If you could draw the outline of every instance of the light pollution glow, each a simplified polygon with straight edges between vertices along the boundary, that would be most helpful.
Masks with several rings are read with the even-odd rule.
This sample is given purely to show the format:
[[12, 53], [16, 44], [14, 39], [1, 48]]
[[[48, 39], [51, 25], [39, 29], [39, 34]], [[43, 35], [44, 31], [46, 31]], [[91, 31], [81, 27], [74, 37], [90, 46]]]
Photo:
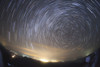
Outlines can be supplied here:
[[[45, 63], [52, 62], [61, 62], [68, 61], [72, 60], [70, 61], [76, 60], [76, 58], [80, 57], [78, 56], [79, 54], [82, 58], [81, 54], [82, 56], [81, 52], [82, 53], [80, 49], [80, 55], [78, 52], [76, 56], [76, 51], [75, 50], [77, 49], [70, 49], [72, 50], [68, 49], [67, 50], [65, 49], [56, 48], [49, 46], [45, 46], [41, 45], [43, 46], [40, 45], [36, 46], [38, 45], [34, 45], [34, 49], [29, 49], [32, 47], [25, 48], [27, 47], [21, 46], [20, 47], [16, 45], [8, 45], [10, 44], [6, 45], [6, 47], [7, 49], [12, 51], [16, 53], [17, 53], [17, 55], [25, 56], [24, 55], [27, 57], [28, 56], [30, 58], [40, 61]], [[72, 51], [74, 55], [70, 55], [70, 54]], [[12, 56], [13, 59], [15, 56]], [[79, 50], [78, 48], [77, 50]]]
[[52, 60], [44, 59], [40, 59], [38, 60], [45, 63], [50, 62], [54, 62], [52, 63], [56, 62], [60, 62], [56, 60]]

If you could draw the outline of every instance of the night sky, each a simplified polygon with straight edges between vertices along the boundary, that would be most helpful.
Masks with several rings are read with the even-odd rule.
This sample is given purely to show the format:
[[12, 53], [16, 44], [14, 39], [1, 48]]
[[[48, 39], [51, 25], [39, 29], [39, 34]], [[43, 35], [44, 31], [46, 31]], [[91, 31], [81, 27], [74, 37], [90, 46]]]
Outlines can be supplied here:
[[[92, 55], [93, 56], [98, 54], [99, 55], [97, 51], [97, 53], [93, 53], [99, 48], [100, 48], [100, 1], [98, 0], [87, 0], [89, 1], [81, 0], [0, 0], [0, 43], [2, 43], [1, 50], [2, 55], [3, 55], [4, 64], [10, 67], [57, 67], [62, 67], [66, 66], [73, 67], [71, 66], [81, 67], [86, 65], [85, 58], [90, 55]], [[90, 62], [90, 64], [92, 63], [94, 62]], [[97, 59], [96, 56], [95, 59]]]

